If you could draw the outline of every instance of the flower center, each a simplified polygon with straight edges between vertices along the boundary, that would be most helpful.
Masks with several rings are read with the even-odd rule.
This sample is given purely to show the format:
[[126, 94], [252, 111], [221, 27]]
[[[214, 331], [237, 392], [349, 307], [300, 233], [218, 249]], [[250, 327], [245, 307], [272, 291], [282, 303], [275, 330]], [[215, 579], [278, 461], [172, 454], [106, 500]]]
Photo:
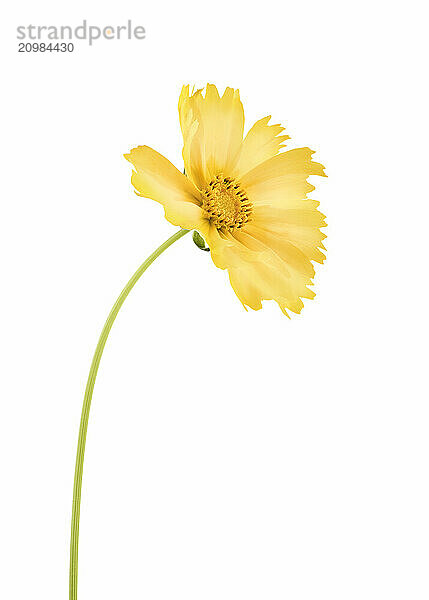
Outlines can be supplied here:
[[225, 228], [229, 231], [241, 228], [249, 221], [252, 211], [252, 205], [245, 192], [233, 178], [226, 177], [221, 173], [214, 178], [203, 192], [202, 197], [202, 208], [211, 222], [219, 229]]

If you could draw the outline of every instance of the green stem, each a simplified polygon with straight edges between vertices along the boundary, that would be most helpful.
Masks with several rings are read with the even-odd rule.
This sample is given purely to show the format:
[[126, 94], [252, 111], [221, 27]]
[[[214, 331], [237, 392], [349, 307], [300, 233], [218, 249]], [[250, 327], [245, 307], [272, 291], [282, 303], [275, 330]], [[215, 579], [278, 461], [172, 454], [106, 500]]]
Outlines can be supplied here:
[[72, 514], [70, 549], [69, 600], [77, 600], [78, 566], [78, 549], [81, 496], [84, 455], [90, 409], [94, 386], [101, 358], [110, 330], [121, 307], [131, 290], [149, 266], [170, 246], [177, 240], [184, 236], [190, 230], [182, 229], [167, 240], [144, 261], [128, 282], [119, 296], [108, 317], [99, 338], [90, 369], [85, 391], [79, 432], [74, 480]]

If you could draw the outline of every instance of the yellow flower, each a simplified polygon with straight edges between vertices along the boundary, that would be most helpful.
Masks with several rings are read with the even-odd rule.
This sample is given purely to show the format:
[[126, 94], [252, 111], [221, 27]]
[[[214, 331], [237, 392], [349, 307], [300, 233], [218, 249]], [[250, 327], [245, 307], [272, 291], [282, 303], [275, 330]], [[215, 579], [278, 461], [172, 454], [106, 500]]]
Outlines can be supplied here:
[[323, 166], [311, 160], [313, 151], [306, 147], [280, 152], [289, 136], [280, 134], [285, 130], [279, 125], [269, 125], [270, 116], [256, 122], [243, 140], [244, 114], [238, 90], [227, 88], [221, 98], [215, 86], [208, 84], [205, 89], [189, 94], [189, 86], [183, 86], [179, 101], [179, 114], [184, 143], [183, 154], [186, 176], [163, 156], [148, 146], [135, 147], [126, 157], [133, 165], [132, 183], [139, 195], [153, 199], [163, 205], [166, 218], [174, 225], [199, 231], [209, 246], [214, 264], [221, 269], [227, 269], [232, 287], [244, 306], [257, 310], [262, 307], [262, 300], [275, 300], [286, 315], [288, 310], [299, 313], [303, 306], [302, 298], [313, 298], [315, 294], [308, 288], [314, 276], [312, 261], [322, 263], [324, 259], [322, 240], [326, 237], [319, 229], [325, 225], [324, 216], [317, 209], [319, 202], [306, 197], [315, 187], [306, 181], [310, 175], [325, 176]]

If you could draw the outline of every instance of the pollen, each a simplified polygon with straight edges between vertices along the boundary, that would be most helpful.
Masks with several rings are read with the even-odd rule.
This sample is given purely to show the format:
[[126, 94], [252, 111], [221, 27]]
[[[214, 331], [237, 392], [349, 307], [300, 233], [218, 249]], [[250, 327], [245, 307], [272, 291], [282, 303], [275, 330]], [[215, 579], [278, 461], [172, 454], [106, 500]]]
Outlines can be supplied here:
[[226, 177], [221, 173], [212, 180], [202, 194], [202, 208], [208, 218], [219, 230], [223, 229], [230, 231], [241, 228], [251, 220], [252, 209], [252, 205], [247, 197], [246, 193], [233, 178]]

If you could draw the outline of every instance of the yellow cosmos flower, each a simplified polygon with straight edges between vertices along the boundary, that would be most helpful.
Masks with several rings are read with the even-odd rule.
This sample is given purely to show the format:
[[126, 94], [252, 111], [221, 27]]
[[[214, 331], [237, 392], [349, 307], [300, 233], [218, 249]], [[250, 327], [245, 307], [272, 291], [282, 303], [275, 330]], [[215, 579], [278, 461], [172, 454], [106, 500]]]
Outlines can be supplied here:
[[289, 136], [280, 134], [285, 130], [279, 125], [269, 125], [270, 116], [255, 122], [243, 140], [244, 114], [238, 90], [227, 88], [221, 98], [215, 86], [208, 84], [205, 89], [190, 94], [189, 86], [184, 86], [179, 99], [179, 114], [183, 140], [184, 175], [164, 157], [150, 147], [142, 146], [133, 149], [126, 157], [134, 166], [132, 182], [138, 194], [161, 203], [165, 210], [165, 217], [174, 225], [199, 231], [209, 246], [214, 264], [221, 269], [227, 269], [232, 287], [244, 306], [257, 310], [262, 307], [262, 300], [275, 300], [286, 315], [288, 310], [299, 313], [303, 306], [302, 298], [313, 298], [315, 294], [308, 288], [314, 276], [312, 261], [322, 263], [324, 259], [321, 227], [325, 226], [324, 215], [318, 211], [318, 202], [306, 197], [315, 187], [306, 181], [310, 175], [324, 176], [324, 167], [311, 159], [313, 151], [306, 147], [280, 152]]

